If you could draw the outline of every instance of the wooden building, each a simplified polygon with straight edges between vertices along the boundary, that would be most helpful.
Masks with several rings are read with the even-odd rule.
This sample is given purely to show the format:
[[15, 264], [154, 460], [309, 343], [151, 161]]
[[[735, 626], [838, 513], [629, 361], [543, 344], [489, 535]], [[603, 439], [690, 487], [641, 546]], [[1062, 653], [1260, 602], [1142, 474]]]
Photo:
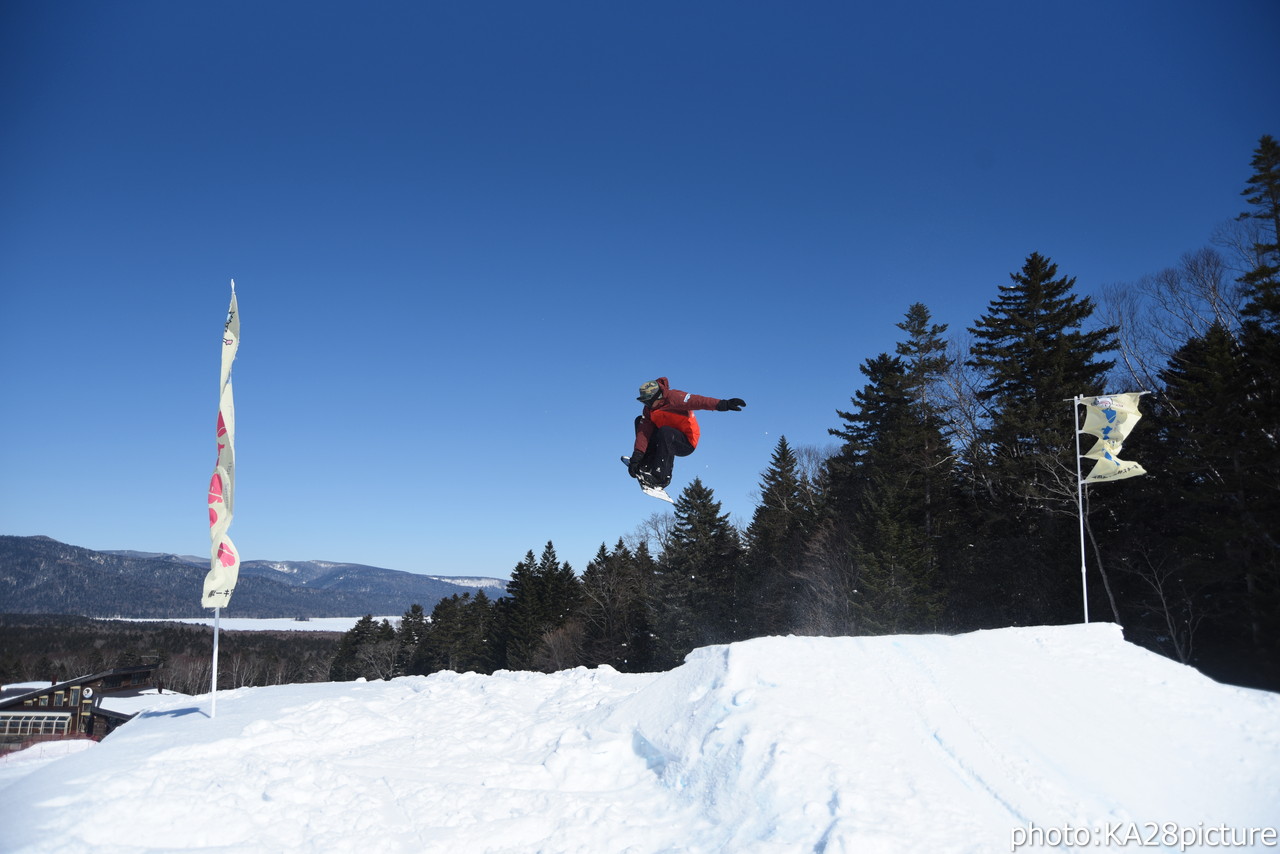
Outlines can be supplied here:
[[34, 741], [51, 739], [84, 737], [100, 739], [134, 716], [105, 708], [102, 704], [104, 698], [135, 695], [143, 689], [156, 687], [156, 665], [140, 665], [120, 668], [30, 690], [0, 698], [0, 751], [16, 750]]

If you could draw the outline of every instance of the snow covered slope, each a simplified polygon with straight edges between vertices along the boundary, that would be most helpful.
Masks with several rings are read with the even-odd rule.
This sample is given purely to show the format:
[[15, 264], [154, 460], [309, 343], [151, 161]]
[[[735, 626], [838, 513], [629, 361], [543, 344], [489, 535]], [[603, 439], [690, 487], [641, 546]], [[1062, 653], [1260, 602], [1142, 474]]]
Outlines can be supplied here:
[[1220, 843], [1226, 833], [1250, 833], [1260, 851], [1280, 818], [1280, 696], [1229, 687], [1124, 642], [1113, 625], [998, 630], [954, 637], [768, 638], [695, 651], [681, 668], [662, 674], [621, 674], [607, 668], [556, 673], [445, 674], [387, 682], [281, 686], [222, 693], [212, 720], [207, 697], [149, 711], [94, 748], [43, 765], [0, 790], [0, 849], [14, 852], [191, 850], [301, 852], [376, 850], [395, 852], [886, 852], [1009, 851], [1016, 842], [1068, 840], [1093, 850], [1149, 849], [1133, 840]]

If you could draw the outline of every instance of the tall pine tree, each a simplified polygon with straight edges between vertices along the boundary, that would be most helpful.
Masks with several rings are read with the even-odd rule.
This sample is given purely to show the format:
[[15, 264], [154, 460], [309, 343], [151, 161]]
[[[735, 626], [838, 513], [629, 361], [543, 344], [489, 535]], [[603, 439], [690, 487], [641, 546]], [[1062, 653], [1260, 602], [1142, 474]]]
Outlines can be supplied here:
[[674, 503], [676, 522], [667, 547], [659, 559], [653, 592], [656, 654], [659, 666], [676, 666], [694, 647], [729, 642], [744, 636], [745, 628], [740, 618], [746, 593], [741, 584], [742, 548], [739, 536], [710, 489], [696, 477], [681, 493]]
[[371, 615], [366, 615], [357, 621], [353, 628], [343, 634], [330, 669], [330, 679], [334, 681], [350, 681], [358, 678], [375, 679], [389, 678], [395, 674], [397, 647], [395, 628], [385, 619], [377, 623]]
[[578, 612], [583, 625], [585, 663], [590, 666], [606, 664], [624, 672], [636, 672], [648, 669], [651, 662], [651, 630], [647, 605], [647, 587], [651, 572], [647, 555], [639, 559], [620, 539], [612, 552], [607, 551], [603, 544], [582, 575], [582, 604]]
[[1262, 136], [1251, 163], [1254, 171], [1248, 180], [1244, 194], [1252, 209], [1243, 215], [1260, 224], [1259, 238], [1254, 247], [1256, 265], [1240, 279], [1247, 290], [1241, 344], [1249, 375], [1239, 404], [1245, 411], [1245, 430], [1241, 440], [1241, 491], [1248, 505], [1242, 517], [1248, 549], [1249, 614], [1253, 654], [1264, 662], [1269, 684], [1280, 684], [1280, 523], [1280, 404], [1280, 390], [1275, 379], [1280, 375], [1280, 144], [1270, 135]]
[[800, 470], [799, 461], [783, 435], [775, 447], [770, 466], [763, 474], [760, 486], [760, 501], [745, 534], [747, 549], [744, 571], [749, 605], [744, 617], [749, 635], [785, 634], [793, 630], [794, 620], [793, 607], [806, 544], [814, 529], [818, 512], [815, 488]]
[[489, 673], [493, 671], [488, 641], [493, 605], [482, 589], [474, 597], [469, 593], [458, 594], [441, 599], [434, 608], [424, 636], [413, 662], [413, 672], [423, 674], [442, 671]]
[[569, 564], [559, 562], [553, 543], [548, 541], [539, 559], [530, 550], [522, 562], [515, 567], [507, 589], [509, 596], [503, 599], [495, 620], [493, 642], [504, 649], [504, 662], [501, 666], [511, 669], [545, 669], [547, 659], [543, 648], [553, 633], [565, 626], [575, 615], [581, 601], [580, 583]]
[[[1021, 271], [1010, 275], [1013, 284], [1002, 287], [999, 296], [970, 330], [975, 339], [969, 364], [981, 372], [985, 380], [977, 396], [988, 406], [989, 420], [984, 436], [989, 466], [986, 473], [991, 493], [1008, 495], [1025, 506], [1037, 507], [1046, 500], [1061, 499], [1062, 472], [1075, 470], [1073, 455], [1075, 430], [1066, 401], [1078, 394], [1102, 394], [1102, 382], [1115, 363], [1098, 357], [1116, 349], [1115, 326], [1089, 330], [1083, 328], [1095, 310], [1092, 299], [1074, 295], [1075, 277], [1057, 277], [1058, 266], [1037, 253], [1030, 254]], [[1074, 477], [1069, 478], [1068, 496], [1074, 495]]]
[[1062, 622], [1077, 619], [1080, 606], [1076, 580], [1078, 576], [1075, 511], [1076, 480], [1074, 415], [1069, 400], [1077, 395], [1104, 393], [1103, 382], [1114, 363], [1100, 356], [1116, 349], [1116, 327], [1085, 328], [1095, 309], [1091, 299], [1074, 294], [1076, 278], [1058, 275], [1057, 264], [1033, 252], [970, 331], [975, 339], [968, 364], [979, 371], [984, 381], [977, 395], [987, 408], [987, 418], [977, 449], [980, 457], [966, 462], [976, 497], [986, 503], [988, 524], [981, 539], [984, 551], [967, 591], [990, 607], [985, 620], [1000, 624], [1028, 622]]
[[405, 675], [413, 672], [413, 663], [419, 647], [427, 633], [428, 621], [423, 606], [415, 603], [405, 612], [396, 631], [397, 652], [396, 661], [396, 675]]
[[1241, 214], [1239, 218], [1255, 220], [1261, 225], [1260, 238], [1254, 245], [1255, 266], [1242, 277], [1242, 281], [1249, 289], [1254, 308], [1245, 312], [1257, 318], [1267, 314], [1274, 320], [1280, 311], [1276, 303], [1280, 296], [1277, 292], [1277, 284], [1280, 279], [1280, 145], [1271, 135], [1263, 135], [1251, 161], [1254, 172], [1246, 182], [1246, 188], [1242, 193], [1251, 206], [1250, 210]]
[[849, 630], [864, 634], [935, 629], [941, 616], [945, 591], [942, 579], [943, 531], [954, 512], [956, 495], [952, 474], [952, 453], [947, 442], [936, 387], [950, 366], [941, 337], [947, 327], [933, 324], [927, 306], [913, 303], [899, 327], [906, 335], [893, 356], [883, 353], [860, 366], [869, 383], [854, 396], [855, 411], [837, 412], [847, 426], [829, 431], [845, 443], [830, 463], [831, 519], [811, 555], [824, 570], [848, 575], [826, 584], [850, 597], [843, 609], [850, 622]]
[[499, 669], [529, 669], [544, 627], [541, 592], [537, 577], [537, 559], [531, 549], [513, 569], [507, 587], [508, 596], [499, 600], [494, 622], [491, 627], [491, 641]]

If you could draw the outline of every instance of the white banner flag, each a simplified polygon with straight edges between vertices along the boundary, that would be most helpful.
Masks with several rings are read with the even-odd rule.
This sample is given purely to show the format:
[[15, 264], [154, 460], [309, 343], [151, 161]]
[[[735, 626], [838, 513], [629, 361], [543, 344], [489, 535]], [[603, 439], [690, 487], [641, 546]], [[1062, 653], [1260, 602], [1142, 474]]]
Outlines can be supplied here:
[[208, 488], [208, 508], [211, 543], [211, 565], [203, 586], [202, 606], [206, 608], [226, 608], [237, 581], [240, 558], [227, 532], [233, 518], [235, 463], [234, 443], [235, 425], [234, 401], [231, 373], [240, 338], [240, 324], [233, 280], [231, 301], [223, 335], [220, 380], [220, 393], [216, 435], [218, 452], [215, 468]]
[[1082, 432], [1096, 436], [1106, 441], [1118, 443], [1123, 441], [1142, 417], [1137, 405], [1139, 394], [1130, 393], [1083, 399], [1086, 409], [1086, 417]]
[[1140, 464], [1119, 459], [1118, 455], [1122, 449], [1124, 441], [1142, 417], [1137, 404], [1142, 393], [1128, 393], [1079, 399], [1086, 407], [1085, 423], [1079, 432], [1099, 437], [1092, 448], [1080, 456], [1098, 461], [1083, 482], [1088, 483], [1112, 481], [1145, 474], [1145, 470]]
[[1145, 474], [1145, 470], [1139, 463], [1121, 460], [1110, 452], [1104, 450], [1089, 475], [1085, 477], [1084, 483], [1092, 483], [1114, 481]]

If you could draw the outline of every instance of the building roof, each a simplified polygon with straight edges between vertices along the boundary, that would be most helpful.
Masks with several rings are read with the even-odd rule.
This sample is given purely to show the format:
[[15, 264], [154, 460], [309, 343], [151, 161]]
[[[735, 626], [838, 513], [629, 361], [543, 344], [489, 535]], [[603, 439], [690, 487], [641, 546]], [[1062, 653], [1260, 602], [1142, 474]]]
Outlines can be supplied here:
[[114, 675], [123, 675], [155, 671], [156, 665], [135, 665], [124, 667], [116, 668], [98, 673], [79, 677], [59, 683], [19, 683], [24, 687], [35, 685], [39, 686], [22, 692], [3, 697], [0, 701], [0, 710], [21, 706], [27, 699], [34, 699], [40, 696], [61, 690], [66, 690]]

